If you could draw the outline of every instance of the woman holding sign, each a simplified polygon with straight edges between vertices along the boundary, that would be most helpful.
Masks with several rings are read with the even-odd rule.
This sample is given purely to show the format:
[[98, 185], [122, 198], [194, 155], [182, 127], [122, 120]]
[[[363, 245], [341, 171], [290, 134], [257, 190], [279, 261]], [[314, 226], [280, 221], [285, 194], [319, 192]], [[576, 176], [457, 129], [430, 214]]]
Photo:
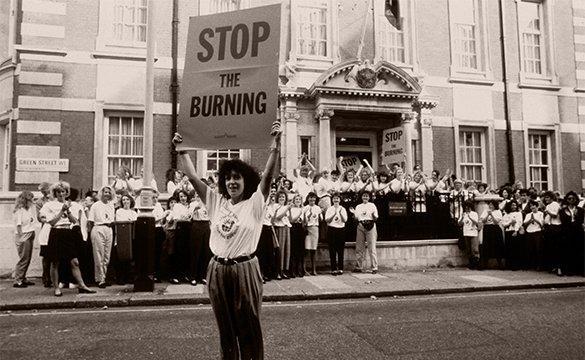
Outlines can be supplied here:
[[[260, 319], [263, 285], [258, 259], [253, 255], [258, 244], [262, 227], [265, 207], [280, 148], [280, 122], [274, 122], [271, 133], [273, 138], [269, 156], [261, 178], [251, 166], [238, 159], [228, 160], [221, 163], [218, 174], [218, 192], [214, 192], [197, 176], [193, 163], [185, 151], [179, 151], [185, 171], [202, 201], [206, 205], [211, 223], [210, 248], [214, 256], [209, 264], [207, 278], [209, 296], [219, 329], [221, 346], [222, 359], [263, 359], [263, 340]], [[182, 142], [181, 135], [176, 134], [172, 141], [176, 146]]]

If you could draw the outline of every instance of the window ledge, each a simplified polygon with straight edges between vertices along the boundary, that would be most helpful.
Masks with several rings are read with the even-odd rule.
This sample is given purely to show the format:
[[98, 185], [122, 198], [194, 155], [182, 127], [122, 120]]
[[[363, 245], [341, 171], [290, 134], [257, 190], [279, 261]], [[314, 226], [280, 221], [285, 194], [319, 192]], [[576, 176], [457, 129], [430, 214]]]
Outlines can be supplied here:
[[[104, 51], [96, 51], [91, 53], [91, 56], [96, 59], [110, 59], [119, 60], [140, 61], [146, 61], [146, 54], [135, 54], [123, 53]], [[155, 62], [159, 59], [155, 58], [154, 60]]]
[[581, 93], [585, 93], [585, 88], [583, 88], [575, 87], [574, 90], [574, 92]]
[[472, 84], [477, 85], [483, 85], [490, 86], [494, 85], [494, 81], [490, 79], [482, 78], [473, 78], [454, 76], [449, 77], [449, 82], [452, 83]]
[[549, 82], [543, 83], [534, 83], [522, 82], [518, 84], [518, 88], [535, 89], [545, 90], [558, 91], [561, 89], [561, 86]]

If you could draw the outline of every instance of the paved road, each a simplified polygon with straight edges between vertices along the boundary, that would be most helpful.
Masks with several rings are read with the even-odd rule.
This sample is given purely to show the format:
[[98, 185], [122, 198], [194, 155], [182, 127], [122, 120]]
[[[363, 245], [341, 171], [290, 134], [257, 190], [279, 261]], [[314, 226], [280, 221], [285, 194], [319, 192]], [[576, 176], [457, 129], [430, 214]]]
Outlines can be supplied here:
[[[263, 319], [267, 359], [488, 359], [563, 359], [576, 360], [585, 359], [585, 289], [566, 289], [523, 292], [510, 292], [342, 301], [264, 304]], [[206, 306], [163, 308], [139, 308], [6, 313], [0, 315], [0, 359], [214, 359], [218, 359], [218, 335], [210, 308]]]

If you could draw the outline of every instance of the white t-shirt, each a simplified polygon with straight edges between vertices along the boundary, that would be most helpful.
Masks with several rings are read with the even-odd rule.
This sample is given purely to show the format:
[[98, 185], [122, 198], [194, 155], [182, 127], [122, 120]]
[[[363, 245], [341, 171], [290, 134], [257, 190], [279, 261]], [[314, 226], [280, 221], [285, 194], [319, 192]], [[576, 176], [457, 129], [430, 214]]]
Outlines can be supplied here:
[[473, 211], [468, 212], [470, 213], [463, 213], [463, 235], [466, 236], [471, 237], [478, 236], [478, 228], [476, 224], [472, 222], [471, 218], [472, 219], [477, 222], [479, 221], [479, 218], [477, 213]]
[[303, 202], [305, 201], [307, 196], [309, 192], [313, 191], [313, 186], [312, 179], [307, 177], [307, 178], [300, 176], [294, 179], [296, 180], [293, 183], [293, 191], [299, 193], [302, 197]]
[[308, 226], [318, 226], [319, 224], [319, 219], [322, 212], [322, 211], [320, 207], [316, 205], [310, 206], [311, 205], [307, 205], [303, 208], [303, 212], [307, 227]]
[[542, 225], [544, 220], [544, 216], [541, 211], [537, 211], [536, 213], [531, 212], [525, 215], [524, 224], [527, 224], [526, 228], [526, 232], [528, 233], [532, 233], [537, 232], [542, 230], [542, 227], [537, 223], [529, 223], [533, 217], [537, 222], [538, 220]]
[[[60, 202], [56, 200], [52, 200], [43, 205], [40, 212], [40, 217], [44, 217], [47, 223], [54, 220], [57, 215], [61, 210], [64, 204], [64, 203]], [[53, 227], [63, 227], [66, 225], [70, 227], [71, 223], [66, 213], [63, 213], [61, 217]]]
[[378, 212], [376, 207], [373, 203], [369, 202], [367, 203], [360, 203], [360, 204], [356, 206], [355, 211], [356, 220], [358, 221], [369, 220], [374, 220], [374, 217], [378, 218]]
[[188, 204], [187, 206], [180, 203], [176, 203], [173, 207], [172, 211], [171, 212], [172, 219], [176, 221], [190, 221], [191, 217], [191, 213], [189, 209]]
[[501, 225], [503, 226], [505, 231], [519, 231], [523, 223], [522, 213], [519, 211], [514, 211], [516, 212], [509, 213], [503, 216]]
[[264, 196], [259, 187], [252, 195], [249, 199], [241, 201], [235, 204], [221, 195], [208, 188], [206, 196], [206, 206], [208, 210], [211, 222], [210, 248], [213, 254], [220, 257], [229, 258], [235, 258], [252, 254], [256, 250], [259, 240], [262, 228], [264, 212], [266, 206]]
[[137, 214], [134, 210], [130, 209], [126, 209], [120, 208], [116, 210], [116, 221], [119, 222], [127, 222], [136, 221], [137, 219]]
[[292, 207], [289, 211], [290, 211], [290, 219], [292, 223], [292, 219], [296, 219], [297, 220], [293, 222], [302, 224], [303, 220], [303, 208], [296, 207]]
[[391, 179], [389, 187], [392, 192], [394, 193], [398, 193], [402, 190], [404, 190], [405, 185], [405, 181], [404, 179], [400, 180], [396, 178], [392, 180]]
[[[290, 227], [291, 226], [289, 217], [288, 216], [288, 208], [284, 205], [276, 204], [275, 206], [274, 223], [273, 221], [274, 226], [286, 226]], [[279, 216], [283, 216], [279, 219], [278, 218]]]
[[162, 227], [163, 225], [163, 219], [165, 215], [165, 211], [160, 203], [158, 201], [154, 204], [153, 215], [155, 219], [155, 227]]
[[275, 204], [269, 204], [265, 206], [265, 209], [263, 217], [263, 225], [270, 226], [274, 225], [273, 224], [273, 219], [275, 212]]
[[333, 219], [328, 224], [328, 226], [336, 228], [344, 228], [345, 226], [345, 221], [343, 221], [343, 219], [347, 220], [348, 216], [347, 217], [347, 212], [345, 208], [341, 206], [335, 208], [335, 206], [332, 206], [327, 209], [325, 216], [326, 219], [334, 215]]
[[[21, 208], [16, 211], [13, 215], [15, 226], [21, 225], [21, 232], [24, 233], [34, 232], [36, 227], [37, 217], [36, 208], [33, 203], [28, 209]], [[16, 232], [16, 226], [15, 228], [15, 234]]]
[[191, 214], [193, 222], [194, 221], [209, 221], [209, 215], [207, 209], [201, 200], [197, 197], [189, 204], [189, 211]]
[[94, 222], [94, 225], [109, 225], [114, 221], [115, 217], [115, 211], [114, 206], [112, 202], [106, 203], [101, 202], [103, 201], [98, 201], [92, 205], [89, 211], [88, 217], [88, 221]]
[[[547, 225], [561, 225], [561, 222], [559, 214], [560, 210], [560, 206], [558, 202], [554, 201], [553, 200], [550, 204], [546, 205], [546, 209], [547, 213], [545, 215], [544, 220], [544, 224]], [[554, 216], [549, 215], [548, 212], [552, 213]]]
[[480, 217], [483, 223], [487, 225], [497, 225], [501, 222], [503, 217], [501, 211], [499, 210], [493, 210], [491, 214], [491, 217], [489, 216], [487, 210], [485, 210]]

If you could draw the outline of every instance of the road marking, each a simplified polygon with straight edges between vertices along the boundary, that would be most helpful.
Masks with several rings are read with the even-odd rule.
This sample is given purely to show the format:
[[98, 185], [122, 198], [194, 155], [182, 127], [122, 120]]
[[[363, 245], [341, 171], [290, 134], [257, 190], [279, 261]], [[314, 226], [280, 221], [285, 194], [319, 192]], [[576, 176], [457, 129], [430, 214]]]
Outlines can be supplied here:
[[[486, 293], [477, 293], [434, 295], [408, 296], [392, 298], [378, 298], [377, 300], [367, 299], [335, 301], [319, 300], [312, 300], [300, 302], [287, 302], [263, 303], [263, 308], [295, 307], [300, 308], [305, 307], [339, 305], [351, 305], [376, 302], [375, 303], [403, 302], [424, 301], [435, 301], [448, 299], [483, 298], [493, 297], [512, 296], [543, 294], [556, 294], [585, 292], [585, 288], [577, 288], [575, 289], [564, 289], [556, 290], [548, 289], [529, 291], [513, 291]], [[165, 312], [177, 312], [203, 310], [211, 310], [211, 305], [192, 305], [187, 307], [154, 307], [142, 309], [128, 308], [116, 308], [85, 310], [78, 311], [74, 309], [67, 311], [27, 312], [13, 312], [0, 314], [0, 318], [6, 317], [45, 316], [66, 315], [103, 314], [130, 313]]]
[[508, 280], [496, 277], [484, 275], [468, 275], [466, 276], [461, 276], [462, 278], [479, 282], [486, 283], [492, 283], [497, 282], [495, 283], [502, 282], [508, 282]]
[[323, 290], [328, 290], [347, 289], [352, 287], [343, 282], [336, 279], [332, 276], [317, 275], [319, 276], [305, 277], [304, 280], [319, 288]]

